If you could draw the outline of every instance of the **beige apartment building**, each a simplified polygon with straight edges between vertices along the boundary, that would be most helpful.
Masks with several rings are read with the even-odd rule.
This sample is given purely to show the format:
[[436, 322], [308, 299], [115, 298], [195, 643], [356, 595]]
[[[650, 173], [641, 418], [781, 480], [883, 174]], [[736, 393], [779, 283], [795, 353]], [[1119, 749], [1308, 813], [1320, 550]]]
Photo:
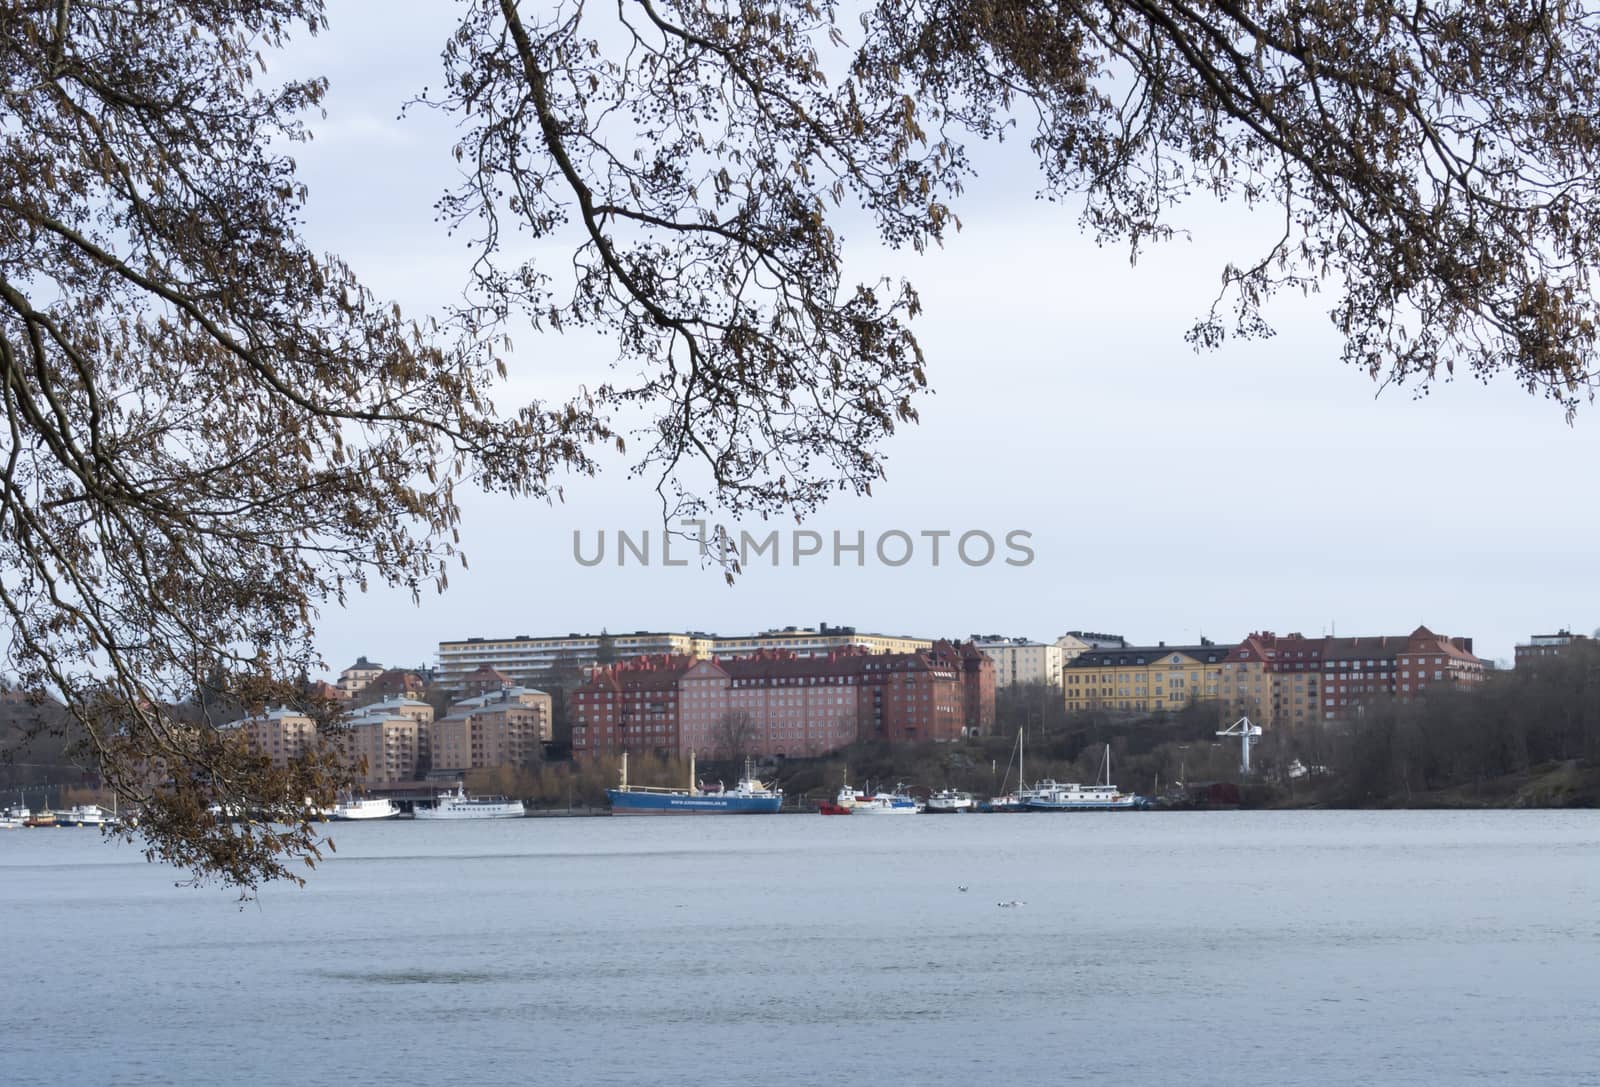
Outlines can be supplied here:
[[347, 717], [347, 750], [353, 759], [364, 760], [363, 785], [387, 784], [414, 780], [431, 750], [431, 733], [434, 711], [427, 703], [403, 697], [395, 697], [364, 707]]
[[972, 641], [976, 648], [994, 662], [995, 688], [1022, 684], [1037, 683], [1060, 687], [1062, 682], [1063, 655], [1060, 645], [1034, 642], [1024, 638], [974, 637]]
[[447, 715], [434, 721], [431, 730], [432, 772], [437, 775], [509, 765], [527, 765], [537, 761], [552, 735], [552, 698], [547, 692], [523, 687], [512, 687], [456, 702]]
[[359, 781], [366, 785], [389, 784], [414, 780], [416, 776], [420, 746], [418, 721], [408, 717], [381, 717], [361, 716], [349, 722], [346, 743], [349, 756], [361, 767]]
[[253, 750], [270, 758], [274, 766], [282, 767], [314, 750], [318, 734], [315, 722], [310, 716], [287, 708], [277, 708], [223, 727], [239, 729]]

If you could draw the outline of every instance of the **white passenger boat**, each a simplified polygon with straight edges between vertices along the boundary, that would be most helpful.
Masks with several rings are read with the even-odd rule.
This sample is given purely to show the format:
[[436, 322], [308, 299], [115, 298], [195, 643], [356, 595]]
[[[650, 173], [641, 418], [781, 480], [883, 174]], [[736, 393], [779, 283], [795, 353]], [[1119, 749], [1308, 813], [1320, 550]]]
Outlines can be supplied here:
[[28, 819], [32, 818], [32, 812], [24, 806], [18, 805], [0, 810], [0, 829], [19, 829], [23, 827]]
[[335, 806], [328, 815], [333, 821], [356, 821], [392, 819], [398, 817], [400, 810], [390, 799], [361, 798], [342, 801]]
[[415, 818], [421, 820], [452, 820], [520, 818], [527, 814], [522, 801], [510, 800], [502, 796], [468, 797], [462, 785], [456, 791], [439, 793], [434, 807], [418, 807], [415, 811]]
[[947, 788], [930, 794], [926, 803], [926, 812], [930, 814], [943, 813], [960, 813], [974, 811], [975, 801], [971, 794]]
[[1104, 781], [1093, 785], [1083, 785], [1075, 783], [1060, 783], [1047, 779], [1035, 783], [1026, 800], [1027, 809], [1034, 811], [1109, 811], [1136, 810], [1146, 806], [1145, 799], [1133, 793], [1125, 793], [1110, 783], [1110, 745], [1106, 744], [1102, 762]]
[[113, 821], [109, 813], [97, 805], [78, 805], [72, 808], [55, 812], [55, 826], [90, 827], [101, 827]]

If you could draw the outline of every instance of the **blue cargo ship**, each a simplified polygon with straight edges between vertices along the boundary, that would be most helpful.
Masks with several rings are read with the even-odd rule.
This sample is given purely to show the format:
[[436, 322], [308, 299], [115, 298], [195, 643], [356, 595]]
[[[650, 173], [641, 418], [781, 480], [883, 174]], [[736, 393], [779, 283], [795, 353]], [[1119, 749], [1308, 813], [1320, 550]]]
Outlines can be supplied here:
[[732, 790], [713, 791], [700, 789], [695, 783], [694, 756], [690, 758], [690, 788], [685, 790], [629, 786], [627, 778], [627, 754], [623, 753], [620, 787], [606, 791], [614, 815], [727, 814], [771, 814], [779, 812], [783, 792], [771, 788], [754, 778], [747, 759], [745, 775]]

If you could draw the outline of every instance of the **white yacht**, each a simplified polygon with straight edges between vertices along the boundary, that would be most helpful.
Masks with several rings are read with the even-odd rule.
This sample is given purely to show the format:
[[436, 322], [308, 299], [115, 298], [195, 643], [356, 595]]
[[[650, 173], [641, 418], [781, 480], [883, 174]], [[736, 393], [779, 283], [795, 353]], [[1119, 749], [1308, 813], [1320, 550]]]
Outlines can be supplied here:
[[19, 829], [23, 827], [28, 819], [32, 817], [32, 812], [26, 807], [20, 804], [15, 806], [0, 809], [0, 829]]
[[524, 804], [519, 800], [510, 800], [502, 796], [468, 797], [463, 786], [458, 786], [457, 790], [438, 794], [434, 807], [418, 807], [414, 814], [417, 820], [447, 820], [519, 818], [526, 816]]
[[341, 801], [329, 812], [329, 818], [335, 821], [357, 821], [395, 819], [400, 813], [400, 809], [389, 799], [360, 798]]

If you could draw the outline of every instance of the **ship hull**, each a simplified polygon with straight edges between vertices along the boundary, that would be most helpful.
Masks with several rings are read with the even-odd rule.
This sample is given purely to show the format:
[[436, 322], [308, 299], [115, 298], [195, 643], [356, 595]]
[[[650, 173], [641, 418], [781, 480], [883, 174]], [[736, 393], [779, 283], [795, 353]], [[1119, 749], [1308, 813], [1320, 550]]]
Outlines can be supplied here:
[[684, 793], [647, 793], [609, 789], [607, 793], [614, 815], [703, 815], [770, 814], [779, 813], [782, 796], [758, 797], [707, 794], [695, 795]]
[[327, 816], [331, 821], [340, 822], [367, 821], [376, 821], [396, 819], [400, 813], [398, 807], [386, 812], [367, 813], [363, 812], [344, 812], [336, 811]]

